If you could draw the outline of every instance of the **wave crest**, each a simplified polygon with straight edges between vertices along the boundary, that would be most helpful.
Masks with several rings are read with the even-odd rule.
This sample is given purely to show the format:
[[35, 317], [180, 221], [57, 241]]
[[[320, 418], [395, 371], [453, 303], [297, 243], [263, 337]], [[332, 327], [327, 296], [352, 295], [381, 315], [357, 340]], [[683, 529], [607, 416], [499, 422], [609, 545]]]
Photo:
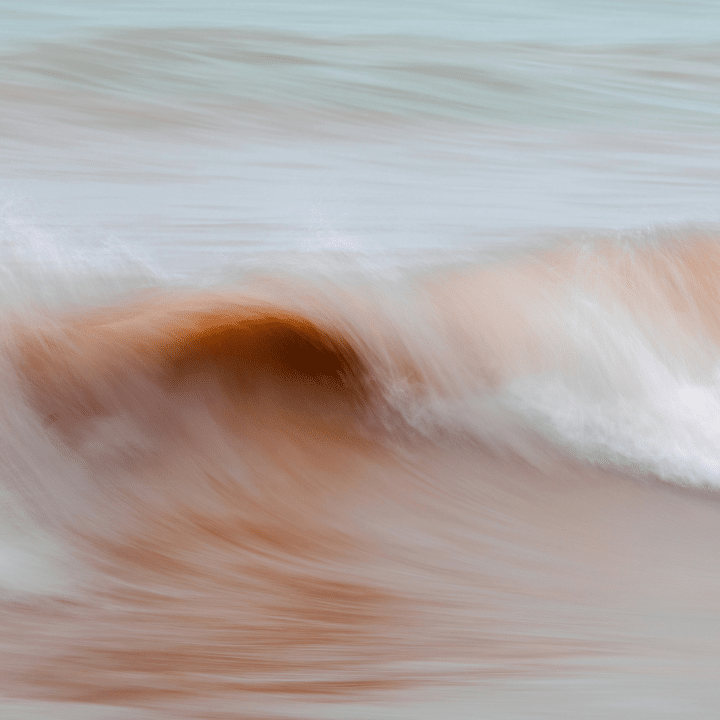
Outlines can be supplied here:
[[166, 295], [116, 308], [93, 310], [38, 327], [18, 329], [16, 365], [26, 393], [46, 423], [68, 436], [74, 433], [79, 425], [93, 418], [111, 415], [120, 408], [149, 411], [148, 400], [160, 401], [159, 394], [191, 389], [210, 382], [222, 388], [227, 398], [236, 399], [282, 383], [288, 402], [291, 395], [319, 404], [341, 400], [358, 406], [368, 393], [368, 372], [360, 353], [340, 331], [325, 327], [299, 313], [251, 300], [229, 300], [212, 296], [179, 297]]

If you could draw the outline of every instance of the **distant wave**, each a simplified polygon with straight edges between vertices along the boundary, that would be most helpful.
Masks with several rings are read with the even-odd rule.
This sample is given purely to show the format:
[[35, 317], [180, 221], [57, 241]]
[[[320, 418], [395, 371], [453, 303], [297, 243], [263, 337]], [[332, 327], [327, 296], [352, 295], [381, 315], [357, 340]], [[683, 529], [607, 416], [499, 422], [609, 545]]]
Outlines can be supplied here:
[[612, 130], [714, 132], [719, 119], [712, 89], [717, 77], [718, 53], [716, 44], [666, 43], [586, 46], [533, 43], [462, 42], [442, 38], [382, 35], [348, 36], [330, 39], [299, 34], [213, 28], [128, 28], [90, 34], [81, 40], [45, 42], [0, 55], [0, 80], [7, 109], [5, 120], [19, 137], [37, 132], [40, 119], [52, 129], [58, 123], [125, 131], [223, 134], [276, 132], [316, 136], [372, 127], [376, 129], [444, 123], [469, 127], [605, 128]]

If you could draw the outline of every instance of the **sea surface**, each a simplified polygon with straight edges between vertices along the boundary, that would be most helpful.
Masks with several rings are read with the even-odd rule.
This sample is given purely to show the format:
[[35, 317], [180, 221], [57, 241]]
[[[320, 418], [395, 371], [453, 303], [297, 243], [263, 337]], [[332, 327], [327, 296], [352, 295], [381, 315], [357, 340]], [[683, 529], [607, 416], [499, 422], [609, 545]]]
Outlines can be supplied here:
[[0, 716], [9, 720], [331, 719], [456, 720], [716, 718], [720, 695], [720, 6], [708, 0], [363, 1], [64, 2], [0, 0]]

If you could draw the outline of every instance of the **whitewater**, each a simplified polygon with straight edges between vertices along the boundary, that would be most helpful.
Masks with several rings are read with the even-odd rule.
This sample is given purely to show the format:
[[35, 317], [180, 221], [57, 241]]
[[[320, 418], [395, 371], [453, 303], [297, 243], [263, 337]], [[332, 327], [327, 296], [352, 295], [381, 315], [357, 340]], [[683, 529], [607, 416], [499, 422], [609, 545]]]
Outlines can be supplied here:
[[714, 2], [431, 2], [205, 3], [35, 2], [0, 1], [0, 717], [12, 719], [339, 718], [715, 718], [720, 704], [720, 502], [720, 16]]

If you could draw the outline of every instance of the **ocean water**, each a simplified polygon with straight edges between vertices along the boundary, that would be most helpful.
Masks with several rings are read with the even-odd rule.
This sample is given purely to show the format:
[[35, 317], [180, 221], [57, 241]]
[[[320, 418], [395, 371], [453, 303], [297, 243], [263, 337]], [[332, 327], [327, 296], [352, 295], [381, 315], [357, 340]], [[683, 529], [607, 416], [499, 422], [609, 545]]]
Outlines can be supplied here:
[[34, 2], [0, 1], [0, 380], [0, 710], [2, 718], [433, 718], [715, 718], [720, 704], [720, 319], [720, 11], [715, 2], [547, 1], [247, 2]]

